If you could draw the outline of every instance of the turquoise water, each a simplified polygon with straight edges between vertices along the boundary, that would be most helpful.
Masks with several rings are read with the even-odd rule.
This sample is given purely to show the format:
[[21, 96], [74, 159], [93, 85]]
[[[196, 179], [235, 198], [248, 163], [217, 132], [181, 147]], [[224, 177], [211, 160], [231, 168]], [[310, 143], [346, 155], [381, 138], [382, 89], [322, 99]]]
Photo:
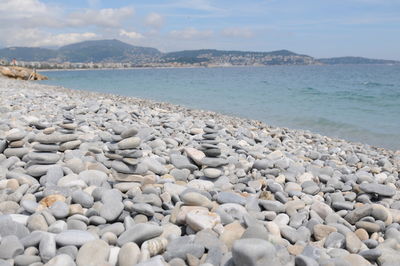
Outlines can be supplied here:
[[62, 86], [75, 89], [103, 92], [169, 102], [186, 106], [190, 108], [211, 110], [226, 114], [260, 120], [272, 125], [297, 129], [305, 129], [325, 135], [392, 149], [400, 149], [400, 66], [378, 65], [338, 65], [336, 66], [278, 66], [256, 67], [218, 68], [137, 69], [78, 71], [64, 71], [42, 72], [51, 79], [42, 83]]

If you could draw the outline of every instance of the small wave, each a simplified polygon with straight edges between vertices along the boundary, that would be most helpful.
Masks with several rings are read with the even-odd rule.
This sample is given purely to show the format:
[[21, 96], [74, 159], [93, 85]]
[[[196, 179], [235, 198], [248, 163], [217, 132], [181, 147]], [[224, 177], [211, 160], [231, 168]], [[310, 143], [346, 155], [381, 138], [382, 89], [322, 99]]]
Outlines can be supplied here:
[[392, 87], [396, 85], [389, 83], [385, 83], [373, 82], [367, 81], [365, 82], [361, 82], [361, 85], [363, 85], [367, 87]]
[[319, 95], [324, 94], [321, 91], [315, 88], [311, 87], [304, 87], [299, 90], [299, 91], [301, 94], [314, 95]]

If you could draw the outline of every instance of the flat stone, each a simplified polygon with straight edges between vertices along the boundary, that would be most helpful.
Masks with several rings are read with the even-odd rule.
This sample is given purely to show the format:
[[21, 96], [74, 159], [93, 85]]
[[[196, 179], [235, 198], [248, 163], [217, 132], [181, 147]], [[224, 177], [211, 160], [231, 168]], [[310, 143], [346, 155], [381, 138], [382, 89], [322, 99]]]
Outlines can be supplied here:
[[140, 245], [145, 241], [156, 237], [162, 234], [163, 230], [162, 227], [153, 224], [147, 223], [143, 223], [139, 224], [134, 225], [130, 228], [120, 235], [117, 241], [117, 244], [122, 247], [125, 244], [129, 242], [134, 242], [139, 245]]
[[396, 194], [396, 190], [393, 188], [389, 186], [380, 184], [368, 183], [364, 183], [360, 185], [360, 189], [365, 192], [367, 193], [371, 193], [376, 194], [383, 197], [391, 197], [395, 195]]
[[197, 166], [191, 163], [187, 157], [179, 154], [171, 154], [170, 157], [171, 162], [176, 168], [181, 169], [187, 169], [191, 171], [197, 170], [198, 168]]
[[25, 155], [28, 154], [29, 150], [28, 148], [6, 148], [3, 152], [4, 155], [9, 158], [10, 157], [15, 156], [21, 158]]
[[217, 199], [216, 197], [217, 202], [221, 204], [230, 203], [234, 203], [239, 204], [244, 206], [246, 203], [246, 198], [236, 193], [227, 191], [222, 191], [217, 194]]
[[55, 239], [57, 244], [61, 246], [66, 246], [70, 245], [75, 246], [81, 246], [87, 242], [91, 241], [96, 239], [96, 237], [92, 234], [86, 231], [76, 230], [66, 230], [56, 235]]
[[137, 137], [129, 137], [124, 139], [119, 142], [118, 143], [118, 148], [123, 150], [128, 149], [133, 149], [137, 148], [140, 144], [141, 143], [141, 139]]
[[356, 234], [352, 232], [348, 232], [345, 237], [346, 241], [346, 249], [351, 253], [357, 253], [359, 252], [361, 248], [363, 243], [361, 241], [357, 236]]
[[128, 138], [133, 137], [138, 134], [138, 129], [135, 127], [131, 127], [129, 128], [128, 128], [123, 131], [122, 130], [121, 137], [124, 139]]

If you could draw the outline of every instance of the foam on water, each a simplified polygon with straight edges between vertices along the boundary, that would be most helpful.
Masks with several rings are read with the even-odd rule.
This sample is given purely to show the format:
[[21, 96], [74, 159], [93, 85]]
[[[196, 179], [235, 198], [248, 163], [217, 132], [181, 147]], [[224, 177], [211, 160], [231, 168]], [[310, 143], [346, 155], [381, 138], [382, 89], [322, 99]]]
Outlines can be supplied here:
[[339, 66], [278, 66], [256, 67], [217, 68], [147, 69], [75, 71], [43, 72], [51, 78], [43, 83], [66, 86], [70, 88], [111, 93], [169, 102], [189, 107], [216, 111], [227, 114], [261, 120], [272, 125], [310, 130], [321, 134], [393, 149], [400, 149], [400, 66], [366, 65]]

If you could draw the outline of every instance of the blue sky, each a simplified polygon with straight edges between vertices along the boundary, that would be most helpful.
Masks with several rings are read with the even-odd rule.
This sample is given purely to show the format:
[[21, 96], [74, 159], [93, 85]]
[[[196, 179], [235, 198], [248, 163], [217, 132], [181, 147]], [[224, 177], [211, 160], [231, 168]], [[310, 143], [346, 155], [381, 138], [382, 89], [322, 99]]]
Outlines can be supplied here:
[[349, 55], [400, 60], [400, 0], [250, 0], [246, 1], [232, 0], [176, 0], [168, 1], [156, 0], [138, 1], [116, 0], [111, 1], [99, 0], [0, 0], [0, 46], [38, 46], [55, 47], [83, 40], [116, 38], [135, 45], [150, 46], [166, 51], [207, 48], [266, 51], [286, 49], [316, 57], [328, 57]]

